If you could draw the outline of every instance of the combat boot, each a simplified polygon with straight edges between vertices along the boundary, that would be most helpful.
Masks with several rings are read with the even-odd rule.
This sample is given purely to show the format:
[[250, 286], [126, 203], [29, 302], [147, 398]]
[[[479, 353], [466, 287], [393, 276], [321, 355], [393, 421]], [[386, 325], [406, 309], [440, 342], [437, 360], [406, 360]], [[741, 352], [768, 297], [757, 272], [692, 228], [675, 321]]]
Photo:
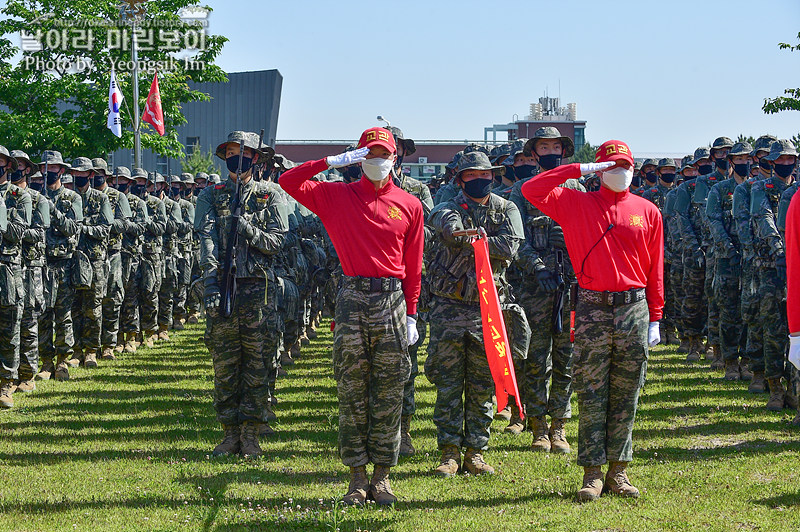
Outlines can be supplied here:
[[163, 341], [167, 342], [170, 341], [170, 337], [168, 333], [168, 328], [165, 326], [159, 325], [159, 328], [157, 336], [158, 341]]
[[272, 399], [265, 404], [266, 417], [267, 421], [272, 421], [277, 420], [277, 416], [274, 412], [273, 407], [272, 409], [273, 404]]
[[626, 472], [627, 462], [610, 462], [608, 471], [606, 477], [604, 491], [610, 491], [610, 492], [623, 497], [636, 498], [640, 496], [639, 490], [630, 483]]
[[145, 339], [145, 335], [140, 331], [135, 334], [135, 344], [137, 348], [141, 346], [144, 343]]
[[78, 349], [73, 349], [73, 354], [72, 358], [68, 359], [66, 363], [68, 367], [75, 368], [80, 366], [84, 359], [84, 351], [80, 348], [76, 348]]
[[525, 424], [521, 417], [521, 413], [519, 407], [516, 405], [515, 398], [509, 397], [511, 408], [511, 418], [507, 427], [505, 427], [504, 432], [519, 436], [525, 429]]
[[682, 341], [678, 339], [678, 337], [673, 327], [669, 327], [666, 331], [665, 337], [667, 345], [678, 345], [682, 343]]
[[10, 379], [2, 379], [0, 382], [0, 407], [8, 409], [13, 408], [14, 404], [13, 399], [13, 394], [16, 388], [13, 381]]
[[173, 321], [173, 329], [177, 331], [181, 331], [185, 329], [185, 319], [181, 318]]
[[690, 342], [689, 338], [684, 336], [680, 339], [680, 343], [678, 349], [677, 347], [677, 352], [683, 354], [688, 354], [690, 349]]
[[375, 501], [380, 506], [390, 506], [397, 502], [397, 498], [392, 491], [389, 479], [390, 466], [375, 465], [372, 478], [369, 487], [369, 498]]
[[484, 460], [480, 450], [468, 448], [464, 456], [463, 468], [465, 472], [475, 476], [486, 474], [490, 475], [495, 473], [494, 468], [487, 464]]
[[193, 313], [188, 317], [187, 322], [189, 324], [198, 324], [199, 322], [199, 317], [200, 317], [198, 313]]
[[751, 381], [753, 377], [753, 373], [750, 368], [749, 360], [744, 358], [739, 361], [740, 377], [741, 381]]
[[705, 339], [705, 344], [701, 346], [701, 352], [705, 360], [711, 360], [715, 353], [714, 348], [710, 343], [708, 338]]
[[116, 360], [116, 357], [114, 353], [115, 349], [113, 349], [110, 347], [105, 347], [102, 352], [101, 357], [102, 360], [111, 361]]
[[260, 447], [258, 436], [259, 434], [259, 423], [256, 421], [245, 421], [242, 425], [240, 438], [241, 446], [241, 453], [244, 458], [256, 458], [262, 455], [262, 451]]
[[[721, 348], [717, 345], [712, 346], [713, 352], [713, 358], [710, 367], [713, 370], [720, 370], [725, 369], [726, 365], [724, 358], [721, 353]], [[738, 363], [737, 365], [737, 371], [738, 369]]]
[[528, 428], [531, 433], [532, 431], [532, 439], [531, 450], [541, 452], [550, 452], [551, 448], [551, 444], [548, 433], [548, 426], [544, 415], [540, 416], [528, 416]]
[[763, 371], [754, 371], [752, 379], [748, 387], [748, 391], [753, 394], [762, 393], [766, 393], [765, 376]]
[[223, 456], [239, 454], [240, 450], [240, 445], [241, 429], [239, 425], [223, 425], [224, 435], [223, 441], [215, 447], [211, 454], [214, 456]]
[[29, 379], [20, 380], [15, 391], [25, 393], [30, 393], [36, 390], [36, 387], [34, 379]]
[[583, 483], [582, 487], [577, 493], [577, 500], [580, 502], [584, 502], [595, 501], [600, 497], [603, 490], [603, 474], [600, 466], [585, 466], [584, 469]]
[[67, 362], [63, 361], [58, 363], [55, 369], [54, 375], [54, 379], [61, 382], [70, 380], [70, 378]]
[[361, 506], [365, 503], [368, 491], [370, 491], [370, 484], [367, 478], [366, 467], [362, 465], [357, 467], [350, 467], [350, 472], [351, 476], [347, 494], [343, 496], [342, 503], [346, 505], [357, 505]]
[[507, 421], [505, 422], [510, 422], [511, 416], [511, 407], [509, 403], [503, 410], [499, 410], [494, 416], [494, 419], [499, 420], [501, 419]]
[[798, 400], [797, 396], [793, 392], [792, 385], [789, 385], [785, 395], [784, 403], [784, 407], [791, 410], [796, 410], [798, 406]]
[[730, 361], [725, 361], [725, 370], [724, 379], [728, 381], [738, 381], [741, 377], [739, 369], [739, 364], [737, 360], [732, 360]]
[[85, 351], [84, 362], [84, 368], [90, 369], [97, 368], [96, 351], [93, 349], [88, 349]]
[[571, 450], [570, 446], [566, 439], [564, 427], [567, 420], [564, 418], [552, 418], [549, 433], [549, 437], [551, 445], [551, 452], [559, 454], [569, 454]]
[[409, 457], [414, 455], [416, 451], [414, 447], [410, 433], [410, 426], [411, 416], [401, 416], [401, 437], [399, 455], [405, 457]]
[[701, 357], [701, 352], [703, 348], [702, 342], [700, 337], [691, 337], [689, 341], [689, 351], [686, 358], [686, 362], [696, 362], [700, 361]]
[[306, 346], [310, 344], [310, 340], [306, 333], [304, 331], [303, 333], [298, 340], [298, 343], [303, 346]]
[[120, 331], [118, 334], [116, 344], [114, 348], [114, 352], [118, 354], [122, 354], [124, 351], [125, 338], [125, 334], [124, 333]]
[[447, 478], [451, 478], [457, 474], [460, 468], [461, 456], [460, 450], [454, 445], [445, 445], [442, 449], [440, 463], [437, 467], [434, 472], [435, 475]]
[[294, 359], [298, 359], [300, 357], [301, 353], [301, 341], [299, 340], [295, 342], [295, 343], [290, 349], [290, 353], [292, 358]]
[[312, 340], [317, 338], [318, 336], [315, 323], [312, 323], [309, 327], [307, 333], [308, 338]]
[[49, 380], [54, 372], [55, 368], [52, 360], [44, 362], [40, 371], [36, 374], [35, 379], [38, 380]]
[[268, 422], [261, 422], [259, 429], [259, 437], [266, 437], [271, 436], [275, 434], [275, 430], [270, 426]]
[[770, 396], [766, 406], [767, 409], [771, 411], [781, 411], [784, 407], [786, 393], [780, 378], [768, 378], [767, 382], [770, 392]]
[[130, 354], [136, 353], [138, 346], [136, 340], [136, 333], [128, 333], [126, 336], [126, 341], [124, 347], [124, 352], [127, 353], [132, 353]]
[[294, 361], [289, 351], [285, 350], [281, 352], [280, 359], [280, 363], [281, 367], [293, 366], [295, 362]]
[[144, 334], [145, 338], [143, 344], [146, 348], [152, 349], [154, 347], [155, 343], [158, 339], [158, 334], [154, 331], [146, 331]]

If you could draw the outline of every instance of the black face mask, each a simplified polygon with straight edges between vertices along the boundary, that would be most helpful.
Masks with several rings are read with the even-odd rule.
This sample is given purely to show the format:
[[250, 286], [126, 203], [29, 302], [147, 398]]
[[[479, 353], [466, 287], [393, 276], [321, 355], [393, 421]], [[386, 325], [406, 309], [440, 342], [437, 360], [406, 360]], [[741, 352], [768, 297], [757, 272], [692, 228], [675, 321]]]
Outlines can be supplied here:
[[93, 179], [93, 186], [94, 188], [98, 188], [102, 187], [105, 183], [106, 179], [105, 175], [100, 174], [96, 174]]
[[199, 195], [202, 190], [202, 188], [195, 188], [193, 191], [194, 196], [199, 196]]
[[759, 162], [760, 167], [766, 171], [768, 172], [772, 170], [772, 163], [769, 162], [762, 158]]
[[780, 164], [774, 163], [774, 170], [775, 174], [784, 179], [788, 178], [792, 173], [795, 167], [795, 164]]
[[22, 170], [17, 170], [12, 173], [10, 177], [10, 180], [14, 183], [18, 182], [24, 179], [23, 173]]
[[675, 181], [676, 175], [675, 173], [663, 173], [659, 176], [661, 180], [667, 183], [672, 183]]
[[2, 177], [6, 174], [7, 168], [8, 167], [0, 167], [0, 178]]
[[36, 191], [41, 192], [44, 190], [44, 182], [31, 182], [29, 185], [30, 188]]
[[703, 165], [699, 165], [698, 168], [698, 174], [701, 176], [711, 174], [713, 171], [713, 166], [710, 164], [705, 164]]
[[118, 191], [122, 193], [126, 193], [128, 191], [128, 187], [129, 187], [128, 183], [119, 183], [116, 188], [117, 188]]
[[742, 164], [734, 164], [733, 167], [736, 174], [740, 176], [745, 178], [749, 177], [751, 169], [751, 163], [748, 163]]
[[716, 168], [720, 170], [723, 173], [727, 172], [729, 167], [729, 163], [728, 159], [715, 159], [714, 161]]
[[359, 165], [353, 165], [340, 169], [340, 171], [342, 174], [345, 182], [353, 182], [357, 181], [361, 179], [361, 169]]
[[176, 187], [172, 187], [170, 190], [171, 196], [172, 198], [176, 198], [181, 196], [181, 192], [180, 188]]
[[136, 184], [135, 184], [131, 186], [131, 192], [135, 195], [141, 197], [143, 197], [146, 193], [146, 185]]
[[562, 158], [561, 155], [553, 154], [546, 154], [548, 155], [538, 156], [538, 162], [539, 166], [546, 171], [551, 170], [561, 165]]
[[[226, 159], [226, 164], [229, 171], [235, 173], [238, 171], [239, 159], [239, 155], [233, 156]], [[252, 158], [242, 156], [241, 161], [242, 161], [241, 172], [246, 173], [250, 169], [252, 165]]]
[[656, 183], [658, 177], [655, 171], [650, 171], [645, 174], [645, 178], [649, 183], [654, 184]]
[[514, 176], [515, 174], [517, 180], [525, 179], [533, 175], [536, 167], [533, 165], [525, 165], [520, 165], [522, 166], [513, 167], [514, 171]]
[[48, 171], [46, 174], [46, 182], [48, 186], [55, 184], [60, 178], [60, 174], [57, 172], [52, 171]]
[[631, 187], [636, 188], [640, 187], [641, 185], [641, 175], [637, 173], [638, 174], [634, 174], [633, 179], [632, 177]]
[[474, 179], [467, 182], [463, 182], [463, 188], [465, 193], [472, 198], [483, 198], [489, 195], [492, 189], [494, 181], [493, 179]]
[[88, 185], [89, 181], [89, 177], [87, 176], [74, 176], [74, 180], [75, 188], [80, 189], [81, 189]]

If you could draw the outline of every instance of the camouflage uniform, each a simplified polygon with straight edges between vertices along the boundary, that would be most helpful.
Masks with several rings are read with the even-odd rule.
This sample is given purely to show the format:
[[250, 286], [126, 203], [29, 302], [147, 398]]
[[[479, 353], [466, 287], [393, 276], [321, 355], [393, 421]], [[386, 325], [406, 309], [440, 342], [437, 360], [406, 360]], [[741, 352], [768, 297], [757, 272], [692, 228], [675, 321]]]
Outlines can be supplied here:
[[[677, 301], [672, 296], [674, 291], [671, 286], [671, 279], [669, 273], [676, 258], [667, 243], [668, 241], [669, 228], [664, 214], [667, 194], [675, 187], [664, 185], [660, 179], [655, 185], [644, 188], [641, 196], [654, 204], [662, 214], [664, 221], [664, 238], [665, 246], [664, 283], [665, 301], [664, 314], [659, 326], [665, 339], [667, 332], [672, 333], [677, 327], [677, 319], [678, 313], [676, 307]], [[670, 158], [658, 161], [658, 170], [668, 167], [674, 167], [676, 163]], [[676, 260], [680, 263], [680, 258]]]
[[[127, 337], [126, 348], [129, 352], [133, 350], [133, 344], [129, 343], [132, 337], [140, 332], [139, 297], [141, 278], [140, 266], [143, 249], [143, 235], [150, 224], [147, 201], [130, 191], [130, 183], [126, 188], [126, 194], [131, 213], [131, 218], [122, 239], [122, 248], [121, 252], [122, 264], [122, 275], [124, 287], [124, 298], [120, 316], [120, 327]], [[115, 175], [123, 175], [131, 179], [133, 178], [128, 168], [119, 167], [115, 169]], [[142, 178], [147, 176], [142, 170]]]
[[[194, 254], [193, 249], [193, 224], [195, 213], [194, 203], [187, 199], [182, 197], [176, 200], [179, 205], [183, 222], [178, 231], [178, 237], [177, 280], [177, 285], [174, 297], [173, 308], [173, 317], [176, 328], [181, 327], [188, 319], [187, 301], [189, 288], [192, 281], [191, 274], [192, 274]], [[193, 181], [191, 174], [182, 174], [182, 182]]]
[[161, 197], [167, 215], [164, 235], [163, 236], [161, 282], [158, 293], [158, 325], [160, 338], [167, 339], [164, 335], [171, 328], [173, 321], [174, 296], [178, 286], [178, 266], [181, 256], [179, 245], [181, 234], [187, 234], [191, 227], [183, 220], [181, 207], [178, 202], [169, 197], [165, 192]]
[[167, 223], [167, 214], [164, 202], [152, 194], [146, 193], [143, 199], [147, 208], [147, 216], [149, 220], [145, 225], [145, 230], [143, 235], [141, 259], [139, 265], [139, 306], [140, 328], [145, 338], [152, 337], [156, 332], [158, 325], [159, 290], [161, 286], [163, 273], [163, 263], [162, 259], [163, 237]]
[[[501, 304], [508, 303], [508, 288], [505, 277], [506, 269], [515, 256], [525, 236], [517, 205], [492, 194], [485, 205], [477, 204], [460, 192], [454, 199], [435, 206], [427, 221], [435, 232], [430, 254], [428, 273], [432, 298], [429, 318], [431, 323], [430, 340], [425, 368], [426, 377], [437, 389], [434, 417], [439, 447], [454, 446], [477, 450], [487, 449], [492, 419], [492, 398], [494, 386], [484, 346], [474, 253], [468, 238], [451, 236], [454, 231], [481, 227], [486, 231], [493, 272]], [[459, 168], [470, 164], [467, 157], [462, 157]]]
[[[199, 252], [200, 248], [198, 235], [193, 228], [192, 237], [192, 265], [190, 289], [187, 298], [187, 312], [189, 316], [189, 321], [194, 322], [199, 318], [200, 308], [201, 303], [202, 289], [192, 289], [193, 286], [202, 286], [202, 274], [199, 264]], [[198, 195], [200, 190], [194, 180], [195, 186], [192, 196], [188, 198], [196, 210]], [[196, 177], [197, 181], [205, 179], [208, 182], [208, 174], [199, 171]]]
[[681, 312], [682, 302], [685, 296], [683, 287], [684, 283], [684, 269], [680, 244], [680, 234], [675, 214], [674, 205], [677, 187], [672, 187], [665, 195], [662, 215], [666, 232], [665, 241], [665, 257], [670, 256], [669, 270], [665, 272], [665, 313], [672, 311], [672, 321], [678, 331], [678, 335], [682, 344], [686, 338], [686, 329], [684, 323], [684, 317]]

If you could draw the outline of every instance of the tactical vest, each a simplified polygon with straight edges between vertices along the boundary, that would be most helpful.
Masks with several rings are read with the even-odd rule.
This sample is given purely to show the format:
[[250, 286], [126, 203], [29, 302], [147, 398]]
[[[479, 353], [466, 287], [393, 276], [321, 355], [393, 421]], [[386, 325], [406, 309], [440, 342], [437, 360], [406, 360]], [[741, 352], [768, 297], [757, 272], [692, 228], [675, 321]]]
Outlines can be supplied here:
[[[193, 246], [193, 231], [190, 230], [186, 235], [178, 235], [177, 239], [179, 251], [183, 254], [192, 252]], [[189, 210], [192, 205], [187, 199], [180, 199], [178, 202], [181, 212], [182, 218], [184, 223], [188, 223], [193, 227], [193, 220], [190, 219]]]
[[733, 217], [733, 195], [736, 184], [735, 180], [731, 180], [733, 185], [727, 184], [720, 188], [720, 204], [723, 223], [725, 230], [731, 238], [738, 249], [739, 245], [738, 232]]
[[[176, 230], [176, 232], [169, 234], [165, 233], [163, 236], [163, 245], [162, 252], [165, 254], [172, 254], [178, 251], [178, 244], [179, 236]], [[165, 206], [167, 218], [167, 223], [174, 222], [172, 218], [172, 213], [176, 204], [176, 202], [170, 198], [166, 197], [162, 200]], [[180, 206], [178, 206], [179, 210]]]
[[[777, 225], [777, 221], [780, 199], [783, 192], [787, 187], [777, 178], [772, 177], [757, 184], [759, 192], [763, 192], [771, 210], [772, 221]], [[755, 233], [757, 238], [756, 245], [756, 249], [759, 255], [764, 259], [771, 260], [773, 251], [770, 246], [769, 240], [762, 237], [759, 231]], [[754, 189], [751, 193], [755, 193]]]
[[[44, 237], [33, 242], [25, 241], [22, 242], [22, 256], [27, 265], [34, 267], [43, 267], [46, 263], [46, 231]], [[39, 192], [27, 187], [26, 191], [31, 198], [32, 204], [32, 216], [31, 227], [36, 228], [43, 228], [43, 222], [38, 212], [40, 202], [49, 203], [47, 199]], [[49, 210], [49, 204], [43, 207]]]
[[[116, 231], [113, 226], [109, 234], [108, 249], [109, 254], [112, 255], [118, 252], [122, 249], [123, 234]], [[111, 210], [115, 217], [115, 220], [118, 211], [121, 193], [117, 190], [109, 186], [107, 186], [104, 192], [108, 198]]]
[[[126, 194], [132, 214], [131, 222], [140, 226], [144, 223], [145, 220], [142, 211], [147, 212], [148, 208], [144, 200], [132, 193]], [[126, 233], [122, 237], [122, 250], [129, 255], [137, 255], [142, 252], [142, 245], [143, 235], [136, 236]]]
[[[146, 229], [143, 235], [142, 250], [143, 254], [148, 255], [161, 255], [163, 246], [163, 235], [156, 235]], [[162, 201], [151, 194], [147, 194], [144, 200], [146, 202], [148, 215], [151, 220], [157, 221], [163, 223], [167, 222], [162, 218], [159, 207]]]
[[[85, 193], [81, 195], [83, 203], [83, 225], [97, 225], [102, 214], [102, 206], [104, 197], [103, 193], [92, 188], [88, 188]], [[108, 239], [102, 240], [90, 238], [83, 233], [80, 238], [78, 248], [85, 253], [90, 261], [105, 260], [107, 256]]]
[[[16, 219], [23, 219], [21, 202], [21, 196], [25, 196], [25, 191], [17, 186], [7, 182], [0, 187], [0, 193], [5, 201], [7, 216], [9, 223]], [[13, 243], [4, 238], [0, 238], [0, 261], [12, 264], [21, 264], [22, 252], [22, 240]]]
[[[51, 215], [51, 227], [47, 230], [46, 237], [46, 247], [47, 257], [54, 260], [71, 258], [77, 248], [79, 237], [79, 231], [75, 234], [68, 237], [63, 235], [56, 227], [56, 223]], [[62, 186], [55, 192], [48, 190], [48, 195], [51, 201], [54, 205], [54, 209], [59, 211], [69, 219], [75, 221], [75, 216], [72, 207], [74, 202], [80, 195]]]
[[719, 182], [716, 172], [708, 175], [698, 177], [694, 182], [694, 189], [690, 209], [690, 218], [696, 234], [701, 241], [701, 245], [706, 246], [710, 245], [713, 241], [710, 231], [705, 218], [705, 212], [708, 194], [711, 188]]

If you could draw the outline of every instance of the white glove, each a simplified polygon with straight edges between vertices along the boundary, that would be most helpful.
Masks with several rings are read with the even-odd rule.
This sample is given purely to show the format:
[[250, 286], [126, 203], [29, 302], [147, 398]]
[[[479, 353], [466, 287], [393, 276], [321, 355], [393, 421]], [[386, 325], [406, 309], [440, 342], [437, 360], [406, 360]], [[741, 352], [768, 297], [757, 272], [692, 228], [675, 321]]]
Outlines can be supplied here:
[[649, 338], [648, 342], [650, 347], [653, 347], [660, 343], [661, 340], [659, 326], [659, 322], [658, 321], [654, 322], [650, 322], [649, 327], [648, 338]]
[[580, 164], [580, 171], [581, 175], [584, 175], [607, 169], [616, 165], [616, 162], [610, 161], [599, 163], [584, 163]]
[[416, 319], [410, 316], [407, 316], [407, 329], [408, 345], [411, 346], [415, 345], [419, 339], [419, 334], [416, 325]]
[[790, 336], [790, 346], [788, 358], [791, 363], [800, 371], [800, 335], [796, 336]]
[[353, 164], [359, 163], [365, 160], [365, 156], [370, 152], [369, 148], [366, 147], [346, 152], [333, 156], [328, 156], [326, 159], [328, 166], [334, 168], [339, 168], [349, 166]]

